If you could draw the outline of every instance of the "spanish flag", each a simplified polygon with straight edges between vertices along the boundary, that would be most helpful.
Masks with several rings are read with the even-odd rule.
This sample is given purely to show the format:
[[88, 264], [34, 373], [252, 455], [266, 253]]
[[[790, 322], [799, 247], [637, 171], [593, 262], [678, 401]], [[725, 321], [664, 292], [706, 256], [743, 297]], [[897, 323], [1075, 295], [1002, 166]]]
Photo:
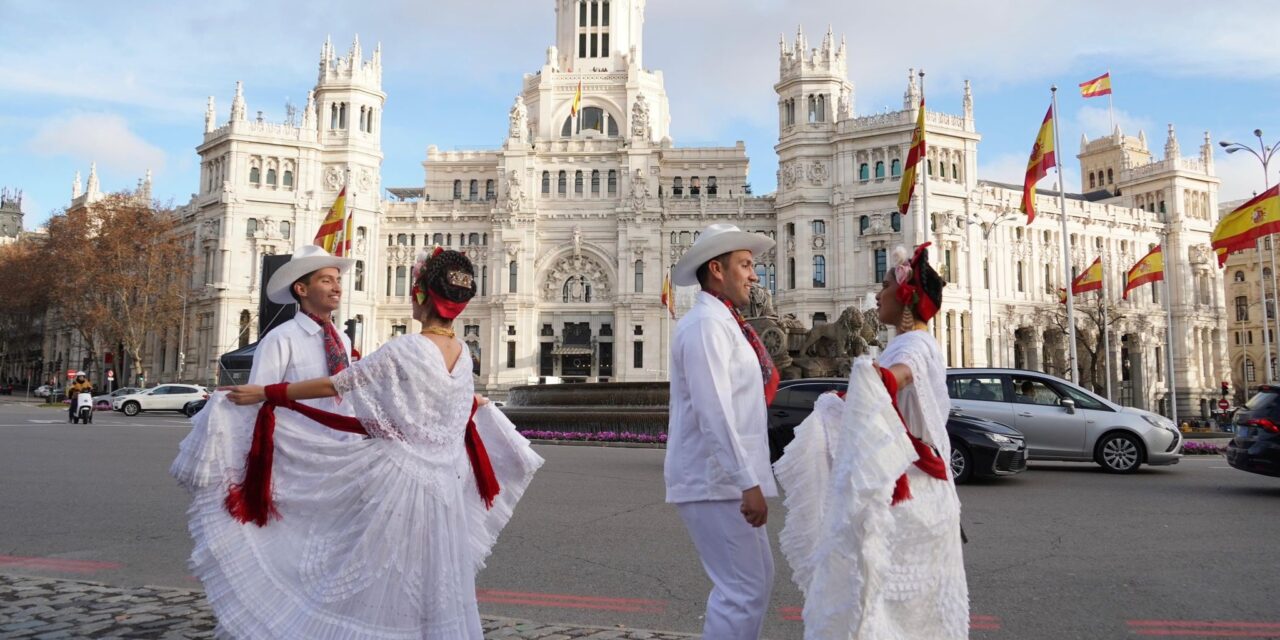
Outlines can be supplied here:
[[347, 230], [350, 224], [350, 218], [346, 215], [345, 196], [345, 185], [339, 193], [316, 234], [314, 244], [323, 248], [328, 252], [338, 256], [345, 255], [345, 242], [347, 235]]
[[1024, 192], [1020, 210], [1027, 214], [1027, 224], [1032, 223], [1035, 217], [1035, 199], [1036, 191], [1035, 186], [1038, 181], [1047, 175], [1048, 169], [1056, 166], [1054, 146], [1053, 125], [1054, 112], [1051, 104], [1041, 126], [1029, 158], [1024, 183]]
[[924, 156], [926, 148], [925, 139], [925, 103], [923, 97], [920, 102], [916, 127], [913, 133], [911, 145], [902, 175], [898, 200], [899, 213], [905, 216], [910, 206], [910, 201], [915, 187], [919, 164]]
[[1067, 298], [1066, 289], [1060, 287], [1057, 289], [1058, 295], [1058, 300], [1060, 304], [1067, 304]]
[[675, 319], [674, 298], [674, 293], [671, 286], [670, 276], [669, 272], [664, 278], [661, 295], [661, 301], [664, 307], [666, 307], [672, 319]]
[[1093, 79], [1079, 84], [1082, 97], [1087, 98], [1098, 97], [1112, 94], [1111, 81], [1109, 72]]
[[1081, 273], [1072, 281], [1072, 295], [1078, 295], [1090, 291], [1102, 290], [1103, 281], [1103, 269], [1100, 256], [1098, 257]]
[[1258, 239], [1271, 234], [1280, 233], [1280, 184], [1251, 199], [1221, 219], [1211, 236], [1213, 248], [1217, 251], [1219, 266], [1224, 266], [1228, 256], [1233, 253], [1253, 248]]
[[1127, 300], [1130, 291], [1144, 284], [1164, 280], [1164, 261], [1161, 245], [1157, 245], [1145, 256], [1140, 260], [1125, 274], [1125, 285], [1122, 297]]
[[579, 114], [582, 95], [582, 82], [579, 81], [571, 106], [571, 116], [575, 117]]

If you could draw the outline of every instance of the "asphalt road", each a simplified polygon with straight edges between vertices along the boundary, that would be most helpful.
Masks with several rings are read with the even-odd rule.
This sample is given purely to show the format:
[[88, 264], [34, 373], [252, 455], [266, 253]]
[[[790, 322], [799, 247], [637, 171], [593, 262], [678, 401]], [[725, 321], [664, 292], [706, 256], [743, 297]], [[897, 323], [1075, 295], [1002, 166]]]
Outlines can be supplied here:
[[[1280, 514], [1280, 480], [1230, 470], [1221, 457], [1189, 458], [1174, 467], [1146, 468], [1134, 476], [1110, 476], [1091, 465], [1036, 464], [1019, 476], [965, 486], [960, 491], [969, 543], [965, 548], [974, 618], [974, 638], [1280, 637], [1280, 607], [1276, 607], [1277, 561], [1273, 551]], [[479, 579], [483, 613], [539, 620], [695, 632], [709, 586], [675, 510], [662, 502], [662, 450], [539, 445], [548, 462], [534, 482]], [[94, 426], [71, 426], [59, 410], [2, 404], [0, 408], [0, 572], [88, 579], [119, 585], [198, 586], [185, 567], [190, 545], [185, 528], [186, 495], [167, 475], [168, 466], [188, 426], [177, 414], [145, 414], [132, 418], [101, 411]], [[779, 570], [766, 637], [801, 638], [800, 598], [778, 553]], [[784, 522], [781, 506], [775, 502], [769, 526], [774, 538]]]

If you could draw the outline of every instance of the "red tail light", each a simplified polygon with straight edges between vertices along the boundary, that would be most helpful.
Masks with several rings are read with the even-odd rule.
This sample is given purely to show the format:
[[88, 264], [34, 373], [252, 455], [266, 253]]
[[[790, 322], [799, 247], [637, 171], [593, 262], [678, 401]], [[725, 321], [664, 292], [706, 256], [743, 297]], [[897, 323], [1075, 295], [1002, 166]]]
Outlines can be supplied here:
[[1273, 434], [1280, 433], [1280, 427], [1270, 420], [1263, 418], [1251, 419], [1244, 421], [1244, 426], [1257, 427], [1261, 428], [1268, 432]]
[[202, 399], [206, 399], [210, 396], [207, 393], [202, 395]]

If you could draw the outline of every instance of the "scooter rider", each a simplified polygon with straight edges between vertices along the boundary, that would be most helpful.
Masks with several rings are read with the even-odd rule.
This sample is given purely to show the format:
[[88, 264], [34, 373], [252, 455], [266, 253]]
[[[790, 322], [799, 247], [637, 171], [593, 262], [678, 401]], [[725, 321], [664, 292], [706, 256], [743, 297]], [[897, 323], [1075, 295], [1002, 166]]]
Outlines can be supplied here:
[[77, 371], [73, 384], [69, 385], [66, 391], [66, 396], [70, 400], [69, 413], [69, 417], [74, 417], [77, 407], [76, 400], [79, 393], [92, 393], [93, 385], [88, 381], [87, 376], [84, 371]]

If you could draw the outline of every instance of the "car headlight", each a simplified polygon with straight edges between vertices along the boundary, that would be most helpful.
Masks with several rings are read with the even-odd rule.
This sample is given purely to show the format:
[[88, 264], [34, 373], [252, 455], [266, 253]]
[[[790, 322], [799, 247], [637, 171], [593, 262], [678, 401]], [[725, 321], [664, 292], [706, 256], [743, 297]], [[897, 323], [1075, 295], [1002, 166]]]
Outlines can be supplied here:
[[995, 443], [1003, 445], [1011, 445], [1016, 444], [1019, 442], [1012, 437], [1001, 434], [989, 432], [984, 432], [984, 435]]
[[1151, 415], [1143, 413], [1145, 414], [1141, 414], [1142, 418], [1155, 427], [1163, 429], [1171, 432], [1177, 434], [1178, 430], [1171, 420], [1160, 416]]

